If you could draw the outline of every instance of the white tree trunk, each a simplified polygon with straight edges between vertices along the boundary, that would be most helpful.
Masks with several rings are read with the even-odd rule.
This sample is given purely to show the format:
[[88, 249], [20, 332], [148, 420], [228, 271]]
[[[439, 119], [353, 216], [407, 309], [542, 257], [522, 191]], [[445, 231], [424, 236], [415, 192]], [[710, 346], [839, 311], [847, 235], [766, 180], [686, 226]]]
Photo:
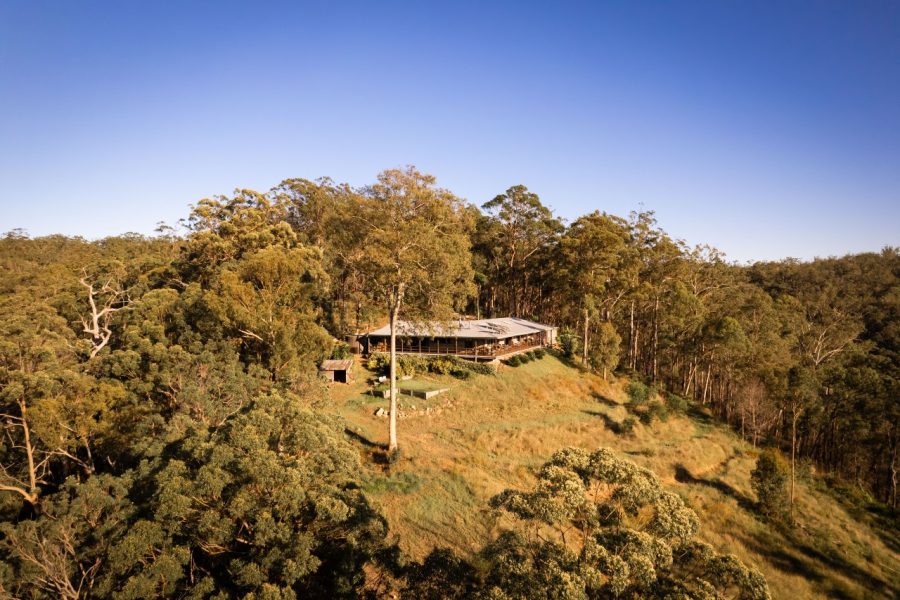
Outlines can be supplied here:
[[399, 306], [395, 305], [391, 310], [390, 317], [390, 397], [389, 420], [389, 453], [398, 450], [397, 429], [397, 377], [396, 366], [397, 362], [396, 345], [396, 323], [399, 310]]
[[584, 312], [583, 346], [582, 366], [588, 367], [588, 356], [589, 338], [588, 340], [589, 332], [589, 312], [587, 307], [585, 307]]

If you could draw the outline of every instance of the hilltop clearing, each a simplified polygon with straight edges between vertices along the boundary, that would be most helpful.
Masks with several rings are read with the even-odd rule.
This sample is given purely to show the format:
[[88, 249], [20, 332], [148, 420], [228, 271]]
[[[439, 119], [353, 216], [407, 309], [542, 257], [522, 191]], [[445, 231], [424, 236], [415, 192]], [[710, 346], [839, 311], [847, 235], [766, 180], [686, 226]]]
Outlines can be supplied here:
[[[405, 398], [401, 400], [400, 440], [403, 454], [393, 466], [367, 460], [366, 491], [382, 509], [403, 550], [418, 560], [434, 547], [448, 547], [462, 554], [472, 554], [506, 524], [488, 507], [488, 498], [507, 488], [527, 489], [535, 483], [534, 469], [561, 447], [574, 446], [590, 450], [605, 446], [616, 450], [657, 473], [665, 485], [682, 496], [701, 518], [701, 539], [763, 571], [775, 598], [841, 597], [846, 598], [894, 597], [900, 590], [900, 566], [896, 530], [873, 526], [869, 513], [855, 512], [808, 473], [799, 479], [798, 522], [794, 528], [778, 528], [761, 520], [755, 511], [750, 476], [758, 451], [696, 407], [648, 425], [636, 421], [632, 432], [625, 432], [621, 424], [630, 416], [623, 381], [609, 382], [570, 366], [552, 355], [516, 368], [502, 367], [497, 376], [478, 376], [466, 381], [432, 376], [435, 383], [451, 388], [447, 393], [431, 399]], [[386, 441], [386, 420], [373, 413], [387, 401], [364, 395], [366, 386], [363, 372], [356, 383], [331, 390], [337, 409], [348, 422], [349, 430], [371, 460]]]

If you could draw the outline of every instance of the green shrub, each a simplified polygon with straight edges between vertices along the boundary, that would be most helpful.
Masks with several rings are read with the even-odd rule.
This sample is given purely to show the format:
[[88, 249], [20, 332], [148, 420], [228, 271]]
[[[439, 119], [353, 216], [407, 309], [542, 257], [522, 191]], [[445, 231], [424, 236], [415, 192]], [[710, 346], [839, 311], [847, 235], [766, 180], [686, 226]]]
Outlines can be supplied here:
[[532, 351], [535, 359], [538, 360], [543, 359], [546, 354], [546, 350], [542, 348], [538, 348]]
[[496, 369], [494, 365], [486, 363], [477, 363], [452, 355], [432, 357], [427, 359], [428, 371], [438, 374], [449, 374], [461, 379], [468, 379], [472, 374], [491, 375], [496, 374]]
[[460, 368], [451, 361], [443, 358], [434, 358], [429, 361], [428, 367], [429, 371], [433, 373], [443, 375], [450, 374], [454, 368]]
[[336, 360], [341, 360], [349, 358], [351, 354], [350, 346], [346, 343], [338, 341], [334, 346], [331, 353], [330, 358]]
[[459, 379], [465, 380], [470, 378], [474, 376], [474, 372], [459, 366], [453, 365], [449, 372], [450, 375]]
[[518, 355], [514, 355], [506, 360], [505, 364], [512, 367], [517, 367], [523, 363]]
[[684, 398], [678, 395], [669, 393], [666, 397], [666, 405], [670, 411], [678, 413], [685, 413], [689, 408], [689, 402]]
[[666, 405], [659, 401], [654, 401], [649, 403], [647, 412], [651, 415], [651, 420], [656, 419], [662, 421], [666, 421], [669, 415], [669, 411]]
[[765, 516], [778, 520], [782, 520], [787, 516], [789, 505], [788, 484], [789, 472], [787, 463], [777, 449], [770, 448], [763, 451], [759, 456], [755, 467], [751, 474], [751, 485], [758, 498], [757, 506], [759, 511]]
[[518, 356], [520, 360], [521, 364], [526, 364], [532, 360], [533, 358], [528, 352], [520, 354]]
[[647, 403], [651, 394], [651, 389], [645, 384], [637, 380], [632, 380], [627, 387], [627, 395], [628, 393], [630, 403], [637, 405], [642, 405]]
[[486, 363], [476, 363], [460, 359], [465, 365], [466, 369], [474, 373], [485, 375], [496, 375], [496, 367], [494, 364]]
[[637, 420], [631, 416], [627, 416], [619, 425], [618, 430], [616, 433], [629, 435], [633, 433]]
[[370, 353], [366, 362], [366, 368], [371, 371], [381, 374], [386, 374], [390, 363], [389, 356], [383, 353]]

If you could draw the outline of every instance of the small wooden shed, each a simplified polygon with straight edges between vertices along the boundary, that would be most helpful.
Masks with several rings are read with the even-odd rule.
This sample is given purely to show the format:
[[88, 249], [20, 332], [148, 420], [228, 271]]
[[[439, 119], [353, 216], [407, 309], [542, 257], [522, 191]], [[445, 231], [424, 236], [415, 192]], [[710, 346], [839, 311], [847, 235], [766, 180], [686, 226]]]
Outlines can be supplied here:
[[344, 360], [324, 360], [320, 366], [319, 370], [328, 381], [340, 383], [349, 383], [351, 379], [351, 371], [353, 363], [352, 359]]

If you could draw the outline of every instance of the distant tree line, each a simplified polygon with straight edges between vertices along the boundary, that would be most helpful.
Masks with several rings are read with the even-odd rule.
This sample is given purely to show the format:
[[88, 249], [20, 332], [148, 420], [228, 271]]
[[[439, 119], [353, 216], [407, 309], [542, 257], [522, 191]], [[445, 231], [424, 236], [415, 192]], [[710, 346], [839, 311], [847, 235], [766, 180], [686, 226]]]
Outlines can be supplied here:
[[[408, 168], [385, 171], [373, 185], [358, 189], [328, 180], [288, 179], [266, 193], [246, 190], [197, 202], [179, 232], [163, 225], [157, 236], [122, 235], [93, 242], [60, 236], [36, 238], [12, 230], [0, 242], [0, 595], [16, 597], [232, 597], [275, 598], [376, 596], [385, 585], [427, 593], [443, 581], [489, 598], [521, 597], [519, 578], [506, 571], [527, 564], [533, 587], [552, 597], [646, 597], [657, 592], [703, 595], [730, 588], [740, 597], [766, 597], [765, 585], [754, 571], [693, 541], [695, 516], [646, 474], [603, 454], [563, 453], [548, 463], [533, 494], [499, 496], [494, 505], [521, 522], [483, 550], [476, 565], [444, 553], [419, 567], [408, 565], [388, 539], [386, 523], [359, 489], [360, 455], [329, 408], [315, 365], [332, 354], [334, 339], [400, 318], [449, 318], [452, 314], [517, 315], [560, 324], [575, 361], [606, 376], [624, 372], [706, 405], [755, 444], [773, 444], [859, 485], [883, 501], [896, 506], [898, 456], [898, 251], [800, 263], [795, 260], [735, 267], [711, 248], [690, 249], [661, 230], [647, 211], [623, 218], [595, 211], [566, 226], [525, 186], [514, 186], [478, 209], [437, 186], [433, 177]], [[613, 494], [601, 501], [609, 517], [601, 523], [584, 516], [593, 509], [582, 492], [601, 488]], [[536, 540], [527, 532], [545, 527], [579, 531], [578, 550], [565, 539]], [[643, 530], [629, 519], [648, 509], [680, 519]]]

